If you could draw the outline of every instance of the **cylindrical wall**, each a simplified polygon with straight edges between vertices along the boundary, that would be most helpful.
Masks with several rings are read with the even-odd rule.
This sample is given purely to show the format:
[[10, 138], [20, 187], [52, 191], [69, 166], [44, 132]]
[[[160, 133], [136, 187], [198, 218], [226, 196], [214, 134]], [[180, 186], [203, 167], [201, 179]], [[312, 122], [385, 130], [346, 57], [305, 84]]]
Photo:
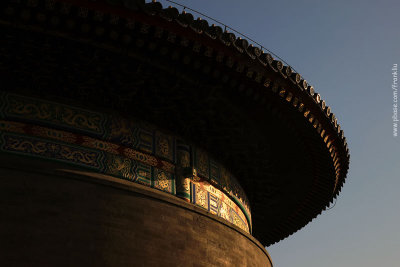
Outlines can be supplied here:
[[125, 119], [117, 115], [107, 114], [63, 104], [25, 96], [6, 93], [0, 91], [0, 151], [5, 153], [56, 161], [138, 183], [164, 191], [200, 206], [214, 214], [234, 224], [247, 232], [251, 234], [251, 216], [249, 202], [245, 193], [234, 176], [224, 167], [204, 151], [186, 143], [178, 137], [164, 132], [156, 127], [148, 125], [131, 118]]
[[32, 161], [25, 158], [21, 161], [9, 155], [2, 156], [0, 168], [0, 261], [3, 266], [258, 266], [272, 266], [269, 256], [261, 244], [250, 235], [222, 219], [176, 197], [166, 193], [137, 184], [108, 176], [75, 170], [62, 170], [63, 166], [57, 166], [50, 162]]

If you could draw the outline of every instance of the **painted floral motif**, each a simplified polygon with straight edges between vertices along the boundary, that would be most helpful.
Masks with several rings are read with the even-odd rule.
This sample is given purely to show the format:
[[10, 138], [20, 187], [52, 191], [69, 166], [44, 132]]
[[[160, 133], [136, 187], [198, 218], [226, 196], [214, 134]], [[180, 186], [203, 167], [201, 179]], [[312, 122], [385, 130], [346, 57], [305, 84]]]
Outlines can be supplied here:
[[107, 159], [107, 163], [106, 168], [107, 166], [107, 172], [115, 176], [122, 177], [128, 180], [135, 180], [135, 174], [133, 170], [135, 163], [127, 158], [123, 158], [118, 156], [110, 155]]
[[171, 177], [168, 177], [168, 176], [165, 172], [161, 171], [156, 171], [155, 184], [154, 186], [159, 189], [164, 191], [171, 192]]
[[208, 201], [207, 195], [207, 191], [203, 190], [200, 186], [198, 187], [196, 187], [195, 198], [195, 203], [200, 206], [206, 209], [208, 209], [208, 205], [207, 201]]

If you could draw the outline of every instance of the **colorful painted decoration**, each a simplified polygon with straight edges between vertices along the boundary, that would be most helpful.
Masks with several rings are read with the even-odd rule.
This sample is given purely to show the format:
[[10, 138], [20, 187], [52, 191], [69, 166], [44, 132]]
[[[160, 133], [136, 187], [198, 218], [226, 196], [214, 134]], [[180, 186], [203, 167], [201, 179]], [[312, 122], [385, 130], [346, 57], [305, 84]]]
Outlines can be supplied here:
[[164, 133], [160, 130], [151, 128], [139, 122], [133, 122], [122, 118], [70, 106], [18, 95], [2, 93], [0, 105], [0, 152], [52, 160], [142, 184], [174, 195], [203, 208], [215, 215], [221, 217], [247, 232], [251, 232], [251, 214], [246, 195], [234, 176], [205, 152], [192, 145], [187, 144], [178, 138]]

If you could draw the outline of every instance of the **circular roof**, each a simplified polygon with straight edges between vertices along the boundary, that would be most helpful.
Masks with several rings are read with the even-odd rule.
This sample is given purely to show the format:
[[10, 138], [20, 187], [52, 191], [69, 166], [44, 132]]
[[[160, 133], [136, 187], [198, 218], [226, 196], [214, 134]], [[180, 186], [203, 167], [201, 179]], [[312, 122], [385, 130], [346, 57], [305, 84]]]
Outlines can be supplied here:
[[186, 138], [207, 151], [226, 166], [238, 179], [250, 200], [253, 225], [253, 235], [265, 245], [273, 244], [300, 229], [324, 210], [340, 191], [348, 171], [349, 155], [346, 140], [335, 116], [320, 96], [298, 73], [246, 41], [187, 13], [180, 13], [174, 8], [164, 8], [158, 3], [143, 4], [139, 1], [122, 1], [126, 4], [114, 4], [110, 1], [38, 1], [1, 2], [0, 28], [4, 36], [0, 74], [5, 84], [13, 84], [9, 89], [46, 98], [55, 98], [103, 110], [110, 110], [145, 120]]

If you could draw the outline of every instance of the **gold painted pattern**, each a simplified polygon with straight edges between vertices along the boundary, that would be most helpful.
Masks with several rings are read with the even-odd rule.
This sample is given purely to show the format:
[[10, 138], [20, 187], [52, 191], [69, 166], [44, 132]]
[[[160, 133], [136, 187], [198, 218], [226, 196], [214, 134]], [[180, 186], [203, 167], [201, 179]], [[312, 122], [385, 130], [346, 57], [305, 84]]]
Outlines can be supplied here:
[[118, 154], [118, 149], [120, 146], [116, 144], [115, 144], [100, 140], [85, 136], [82, 137], [83, 140], [82, 145], [88, 147], [93, 148], [107, 152], [114, 154]]
[[123, 155], [131, 159], [147, 164], [151, 166], [160, 168], [173, 174], [175, 170], [175, 165], [166, 161], [159, 160], [154, 156], [146, 154], [130, 148], [126, 148], [119, 145], [86, 136], [80, 136], [81, 140], [79, 140], [78, 135], [64, 131], [39, 126], [4, 120], [0, 120], [0, 130], [7, 132], [18, 133], [26, 133], [27, 129], [29, 129], [32, 135], [38, 137], [48, 138], [61, 141], [68, 143], [80, 145], [89, 148], [97, 149], [103, 151], [118, 155], [120, 154], [119, 149], [121, 149]]
[[147, 164], [153, 166], [157, 166], [158, 162], [156, 158], [156, 157], [134, 150], [130, 148], [125, 148], [124, 151], [124, 155], [130, 158]]
[[14, 152], [20, 152], [26, 154], [36, 155], [48, 157], [53, 157], [57, 160], [64, 160], [77, 163], [83, 164], [87, 166], [99, 167], [97, 160], [98, 153], [94, 152], [86, 151], [78, 148], [70, 147], [67, 145], [62, 145], [55, 143], [50, 143], [46, 141], [38, 140], [23, 137], [11, 136], [7, 135], [4, 137], [5, 141], [3, 148], [4, 150]]
[[112, 157], [108, 157], [107, 160], [107, 164], [108, 172], [113, 175], [120, 176], [124, 177], [125, 179], [134, 180], [135, 178], [132, 171], [133, 167], [133, 165], [132, 161], [126, 158], [118, 157], [119, 156], [116, 156]]
[[74, 134], [63, 131], [52, 129], [47, 128], [38, 126], [34, 126], [33, 128], [32, 126], [32, 131], [33, 135], [40, 137], [49, 138], [66, 142], [71, 143], [75, 143], [77, 139], [75, 134], [74, 136]]
[[98, 133], [102, 133], [102, 126], [101, 128], [102, 117], [100, 114], [79, 109], [60, 104], [56, 105], [53, 103], [42, 100], [33, 99], [26, 97], [22, 97], [15, 95], [8, 95], [10, 105], [6, 111], [7, 114], [13, 116], [18, 116], [35, 120], [46, 121], [63, 125], [63, 124], [80, 129]]
[[202, 190], [203, 188], [202, 189], [199, 183], [197, 187], [196, 185], [195, 199], [196, 197], [195, 202], [196, 204], [206, 209], [208, 209], [208, 205], [207, 203], [208, 199], [207, 196], [207, 192], [206, 190]]
[[[34, 143], [30, 141], [22, 140], [10, 137], [7, 141], [4, 147], [8, 150], [24, 152], [31, 151], [36, 154], [41, 154], [47, 151], [47, 143], [42, 141], [43, 142], [36, 142]], [[51, 151], [52, 150], [56, 150], [54, 146], [50, 146]]]
[[[3, 120], [0, 124], [1, 131], [25, 134], [64, 142], [113, 154], [106, 156], [106, 167], [109, 174], [122, 177], [131, 180], [136, 180], [150, 185], [150, 181], [154, 178], [154, 187], [165, 191], [172, 192], [171, 173], [175, 173], [175, 164], [162, 160], [152, 155], [110, 142], [66, 131], [29, 124]], [[39, 120], [44, 123], [63, 126], [68, 126], [74, 129], [88, 130], [100, 133], [109, 140], [118, 140], [121, 144], [143, 148], [141, 144], [142, 136], [148, 137], [148, 143], [144, 139], [143, 147], [152, 150], [153, 133], [143, 132], [132, 123], [128, 121], [108, 116], [63, 105], [14, 95], [8, 95], [9, 104], [5, 112], [7, 116], [22, 118], [30, 120], [34, 123]], [[17, 143], [13, 139], [8, 149], [24, 152], [30, 151], [35, 154], [47, 153], [45, 157], [53, 157], [48, 153], [53, 153], [63, 159], [89, 165], [95, 165], [96, 158], [79, 150], [66, 145], [62, 145], [49, 142]], [[197, 187], [195, 194], [196, 204], [208, 209], [210, 201], [220, 210], [216, 214], [234, 223], [234, 216], [231, 211], [235, 211], [235, 216], [239, 216], [235, 223], [237, 225], [241, 221], [247, 221], [242, 211], [231, 199], [209, 184], [205, 187], [202, 182], [201, 187]], [[173, 161], [173, 140], [171, 136], [165, 135], [157, 131], [154, 136], [156, 143], [155, 152], [157, 156]], [[196, 154], [199, 173], [207, 178], [211, 170], [211, 176], [219, 177], [219, 168], [211, 168], [208, 154], [204, 151], [198, 150]], [[227, 171], [223, 170], [221, 180], [225, 191], [232, 196], [230, 175]], [[164, 170], [149, 176], [149, 172], [142, 170], [135, 161]], [[182, 166], [190, 167], [190, 152], [178, 154], [178, 160]], [[179, 186], [183, 186], [183, 193], [190, 195], [190, 180], [185, 178]], [[110, 134], [105, 136], [104, 127], [106, 119], [111, 120]], [[245, 211], [249, 214], [248, 207], [244, 206]], [[217, 196], [218, 203], [214, 203]], [[208, 198], [213, 195], [214, 199]]]
[[239, 206], [235, 203], [226, 195], [220, 190], [216, 188], [207, 182], [203, 180], [191, 181], [195, 186], [195, 196], [194, 203], [208, 210], [213, 214], [223, 218], [226, 220], [231, 222], [240, 228], [249, 233], [249, 224], [245, 215]]
[[172, 190], [171, 182], [172, 178], [167, 176], [169, 175], [168, 174], [162, 171], [156, 171], [155, 183], [154, 186], [159, 189], [164, 191], [171, 192]]
[[[60, 114], [62, 121], [68, 124], [69, 125], [79, 128], [84, 128], [89, 129], [96, 132], [100, 132], [101, 130], [101, 117], [92, 113], [88, 113], [84, 114], [78, 113], [76, 109], [74, 109], [64, 106], [62, 106]], [[90, 114], [92, 116], [87, 116]]]
[[128, 121], [120, 119], [113, 119], [111, 123], [111, 127], [110, 137], [113, 138], [120, 138], [121, 143], [126, 144], [133, 144], [137, 142], [137, 141], [134, 135], [131, 130], [132, 126]]
[[25, 130], [24, 129], [25, 124], [16, 122], [12, 123], [7, 122], [9, 121], [0, 120], [0, 130], [2, 131], [18, 133], [24, 133]]
[[160, 153], [164, 156], [168, 156], [169, 154], [169, 144], [168, 139], [164, 138], [165, 137], [160, 137], [158, 140], [158, 145]]

